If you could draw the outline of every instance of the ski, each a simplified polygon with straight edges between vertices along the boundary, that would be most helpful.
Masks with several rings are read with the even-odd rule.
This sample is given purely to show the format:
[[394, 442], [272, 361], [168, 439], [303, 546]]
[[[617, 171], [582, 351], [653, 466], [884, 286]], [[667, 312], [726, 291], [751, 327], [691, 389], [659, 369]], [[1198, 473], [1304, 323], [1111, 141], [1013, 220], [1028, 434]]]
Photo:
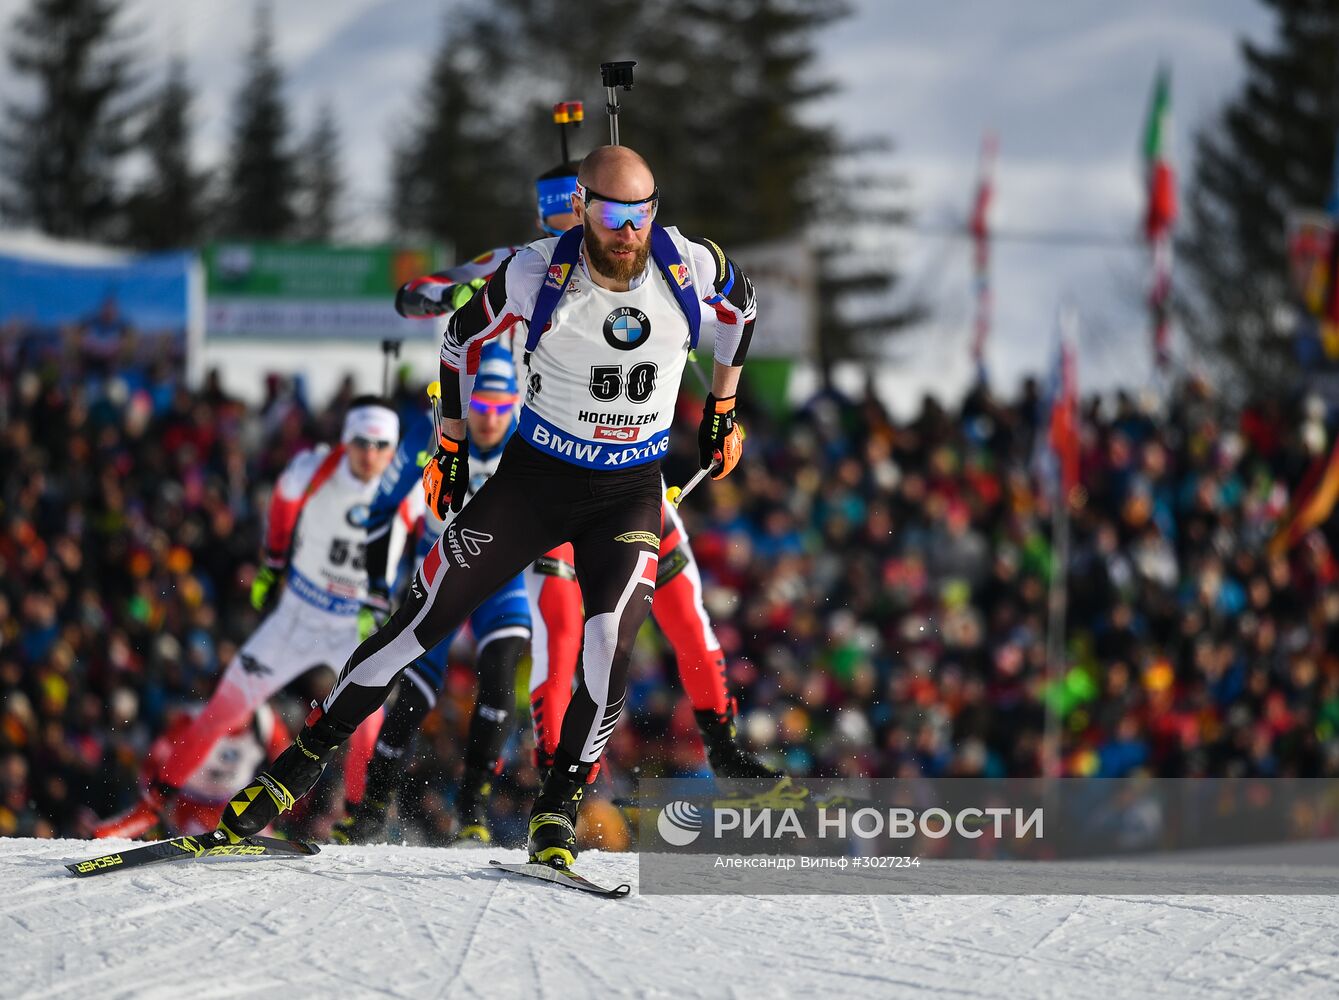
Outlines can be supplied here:
[[290, 841], [261, 836], [253, 836], [236, 843], [229, 843], [226, 836], [218, 830], [207, 834], [179, 837], [153, 844], [121, 851], [65, 865], [74, 877], [85, 877], [163, 862], [189, 860], [210, 857], [309, 856], [319, 853], [319, 846], [309, 841]]
[[632, 888], [627, 883], [611, 888], [599, 885], [573, 872], [537, 863], [509, 864], [490, 859], [490, 864], [494, 869], [513, 874], [536, 879], [568, 887], [604, 898], [622, 898], [630, 894]]

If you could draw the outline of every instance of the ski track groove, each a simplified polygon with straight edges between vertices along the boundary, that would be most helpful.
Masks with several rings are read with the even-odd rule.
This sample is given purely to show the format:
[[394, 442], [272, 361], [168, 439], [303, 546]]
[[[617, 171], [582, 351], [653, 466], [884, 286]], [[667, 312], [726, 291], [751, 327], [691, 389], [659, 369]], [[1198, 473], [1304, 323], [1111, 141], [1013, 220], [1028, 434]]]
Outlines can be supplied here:
[[[599, 988], [599, 995], [627, 995], [627, 986], [614, 986], [608, 977], [597, 969], [585, 956], [582, 949], [573, 949], [570, 954], [574, 962], [588, 973], [590, 978]], [[591, 989], [592, 983], [588, 981], [583, 984], [588, 994], [595, 994], [595, 990]]]
[[[434, 954], [444, 954], [448, 952], [447, 944], [437, 931], [435, 913], [430, 913], [417, 924], [421, 929]], [[407, 901], [402, 894], [387, 892], [382, 893], [389, 903], [404, 931], [405, 940], [409, 940], [416, 934], [405, 914], [403, 908]], [[410, 992], [409, 996], [422, 995], [417, 992]]]
[[526, 953], [529, 963], [530, 971], [533, 977], [534, 991], [537, 995], [537, 1000], [545, 1000], [547, 993], [544, 987], [543, 978], [540, 972], [540, 965], [536, 951], [536, 947], [533, 943], [526, 946]]
[[453, 972], [447, 979], [442, 990], [435, 995], [448, 998], [459, 983], [462, 972], [470, 956], [470, 950], [493, 901], [505, 879], [497, 875], [496, 883], [489, 891], [477, 915], [471, 923], [468, 935], [458, 955]]
[[[166, 903], [149, 904], [118, 911], [116, 922], [108, 929], [106, 913], [95, 913], [38, 934], [52, 944], [58, 939], [85, 930], [96, 930], [92, 950], [99, 962], [98, 967], [56, 982], [58, 962], [53, 949], [48, 984], [36, 997], [58, 997], [64, 995], [83, 997], [93, 995], [90, 990], [106, 986], [113, 990], [124, 989], [123, 984], [104, 982], [124, 975], [127, 962], [121, 958], [139, 935], [133, 926], [122, 922], [135, 917], [164, 916], [200, 903], [222, 902], [248, 894], [249, 887], [218, 885], [211, 891], [203, 891], [199, 885], [190, 887], [188, 896]], [[195, 948], [199, 942], [188, 934], [178, 933], [169, 938], [159, 938], [150, 943], [140, 943], [142, 948], [153, 947], [153, 960], [161, 965], [178, 954]], [[154, 892], [157, 888], [142, 875], [127, 880], [127, 884], [138, 893]], [[113, 995], [135, 997], [136, 991], [132, 988]]]
[[[889, 956], [897, 952], [898, 948], [883, 918], [881, 907], [896, 901], [896, 897], [869, 896], [868, 899], [870, 912], [873, 916], [873, 921], [882, 945], [879, 955]], [[904, 964], [910, 965], [919, 971], [933, 975], [941, 972], [936, 966], [917, 959], [904, 956], [902, 960]]]
[[1005, 978], [1031, 972], [1030, 963], [1037, 961], [1049, 961], [1039, 953], [1053, 937], [1063, 936], [1061, 932], [1079, 912], [1083, 904], [1083, 897], [1065, 898], [1065, 905], [1070, 906], [1060, 918], [1058, 923], [1054, 923], [1038, 938], [1011, 952], [1001, 953], [1008, 960], [1003, 967], [995, 970], [994, 975]]

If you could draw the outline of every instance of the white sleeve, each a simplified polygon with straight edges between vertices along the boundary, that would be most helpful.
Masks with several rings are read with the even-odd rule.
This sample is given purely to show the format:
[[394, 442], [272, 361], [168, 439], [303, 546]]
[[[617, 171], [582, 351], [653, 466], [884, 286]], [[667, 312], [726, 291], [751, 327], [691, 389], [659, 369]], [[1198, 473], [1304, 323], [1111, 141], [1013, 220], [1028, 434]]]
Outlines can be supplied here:
[[757, 316], [756, 296], [751, 280], [713, 241], [700, 238], [687, 239], [690, 269], [703, 303], [710, 308], [715, 323], [714, 358], [721, 365], [735, 367], [743, 364], [750, 344]]

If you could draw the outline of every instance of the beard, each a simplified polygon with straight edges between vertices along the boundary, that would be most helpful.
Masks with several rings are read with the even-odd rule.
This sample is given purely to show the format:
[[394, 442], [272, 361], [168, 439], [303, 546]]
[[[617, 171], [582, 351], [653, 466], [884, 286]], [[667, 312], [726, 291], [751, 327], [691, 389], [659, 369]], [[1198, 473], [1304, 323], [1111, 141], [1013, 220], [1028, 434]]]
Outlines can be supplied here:
[[[589, 262], [601, 275], [619, 282], [629, 282], [645, 270], [650, 253], [649, 240], [639, 244], [623, 241], [616, 237], [607, 246], [599, 243], [590, 228], [586, 228], [583, 240]], [[628, 258], [619, 258], [612, 255], [614, 250], [636, 250], [635, 254]]]

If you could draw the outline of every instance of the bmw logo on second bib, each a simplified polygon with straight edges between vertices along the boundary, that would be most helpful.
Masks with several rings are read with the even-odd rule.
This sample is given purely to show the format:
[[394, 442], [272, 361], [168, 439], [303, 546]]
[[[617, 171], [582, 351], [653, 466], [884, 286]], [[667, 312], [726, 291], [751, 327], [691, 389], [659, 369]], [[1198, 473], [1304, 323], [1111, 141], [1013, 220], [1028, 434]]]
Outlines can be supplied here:
[[603, 325], [603, 331], [606, 341], [613, 347], [620, 350], [632, 350], [642, 345], [649, 337], [651, 326], [649, 319], [644, 312], [632, 307], [620, 307], [607, 316]]

